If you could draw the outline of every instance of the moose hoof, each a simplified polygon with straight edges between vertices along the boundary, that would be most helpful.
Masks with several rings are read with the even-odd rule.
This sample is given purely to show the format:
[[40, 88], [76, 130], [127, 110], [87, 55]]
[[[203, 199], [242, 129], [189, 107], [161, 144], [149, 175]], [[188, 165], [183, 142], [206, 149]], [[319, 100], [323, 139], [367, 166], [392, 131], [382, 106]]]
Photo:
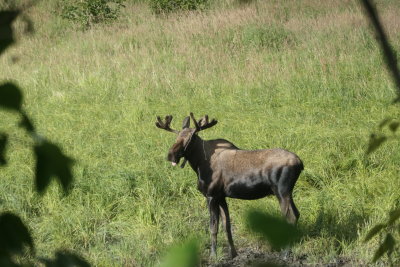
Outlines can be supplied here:
[[232, 250], [230, 253], [230, 258], [233, 259], [238, 255], [236, 251], [237, 250]]

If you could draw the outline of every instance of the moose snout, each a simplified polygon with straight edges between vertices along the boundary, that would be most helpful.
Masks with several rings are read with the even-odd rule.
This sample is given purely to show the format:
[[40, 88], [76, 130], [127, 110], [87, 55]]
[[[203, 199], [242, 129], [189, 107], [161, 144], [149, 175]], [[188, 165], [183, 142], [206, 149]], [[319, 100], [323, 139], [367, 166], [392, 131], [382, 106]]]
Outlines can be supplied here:
[[175, 166], [179, 161], [182, 156], [178, 153], [179, 154], [172, 152], [174, 151], [169, 151], [167, 156], [167, 160], [171, 162]]
[[167, 155], [167, 160], [173, 162], [175, 161], [175, 157], [170, 151]]

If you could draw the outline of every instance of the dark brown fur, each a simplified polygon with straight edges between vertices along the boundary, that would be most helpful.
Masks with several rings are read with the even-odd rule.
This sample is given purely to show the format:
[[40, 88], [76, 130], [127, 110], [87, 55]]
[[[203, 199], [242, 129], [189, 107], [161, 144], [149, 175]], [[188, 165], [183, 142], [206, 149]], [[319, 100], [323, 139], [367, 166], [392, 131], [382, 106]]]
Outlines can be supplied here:
[[233, 243], [228, 206], [225, 199], [226, 197], [242, 199], [257, 199], [273, 194], [278, 198], [282, 213], [290, 223], [296, 223], [300, 215], [292, 199], [293, 188], [303, 168], [303, 164], [299, 157], [293, 153], [282, 149], [268, 149], [249, 151], [240, 149], [230, 142], [224, 139], [204, 140], [198, 136], [197, 132], [215, 125], [217, 121], [213, 120], [209, 122], [207, 116], [197, 122], [191, 113], [195, 128], [189, 128], [190, 118], [185, 118], [181, 131], [172, 130], [169, 126], [173, 116], [167, 116], [164, 123], [158, 116], [157, 127], [176, 133], [178, 137], [168, 153], [167, 159], [174, 164], [178, 164], [181, 158], [185, 158], [182, 166], [188, 161], [191, 167], [196, 173], [198, 177], [198, 190], [206, 197], [210, 215], [211, 245], [211, 254], [215, 256], [219, 219], [221, 215], [225, 227], [230, 247], [230, 254], [233, 259], [237, 254]]

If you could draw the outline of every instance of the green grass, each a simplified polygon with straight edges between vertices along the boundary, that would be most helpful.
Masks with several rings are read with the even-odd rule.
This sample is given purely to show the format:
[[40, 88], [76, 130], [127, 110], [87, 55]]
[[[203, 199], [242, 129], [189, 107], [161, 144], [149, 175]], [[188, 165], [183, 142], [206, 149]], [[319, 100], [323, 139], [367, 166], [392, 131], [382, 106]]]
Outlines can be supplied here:
[[[200, 134], [205, 138], [225, 138], [245, 149], [283, 147], [296, 153], [304, 160], [305, 168], [295, 188], [294, 199], [301, 213], [299, 225], [306, 235], [294, 248], [295, 256], [307, 255], [307, 263], [328, 263], [339, 257], [349, 258], [358, 263], [368, 263], [377, 247], [378, 238], [366, 244], [362, 242], [369, 228], [386, 218], [388, 211], [400, 203], [398, 169], [400, 155], [399, 142], [388, 142], [366, 159], [365, 154], [369, 136], [383, 118], [400, 116], [399, 107], [390, 104], [395, 97], [395, 89], [385, 67], [378, 47], [357, 1], [254, 1], [244, 5], [233, 1], [220, 1], [204, 13], [186, 13], [160, 17], [153, 15], [147, 5], [138, 1], [129, 2], [117, 22], [110, 25], [100, 25], [84, 32], [56, 16], [54, 2], [41, 1], [29, 11], [38, 31], [32, 36], [19, 38], [20, 42], [0, 58], [1, 69], [0, 80], [15, 80], [24, 90], [24, 107], [34, 120], [39, 132], [63, 147], [64, 152], [77, 160], [74, 166], [75, 188], [69, 196], [63, 197], [60, 189], [53, 185], [42, 198], [33, 189], [34, 162], [29, 147], [31, 140], [16, 125], [19, 118], [2, 110], [0, 130], [10, 134], [7, 166], [0, 169], [0, 209], [18, 213], [32, 230], [39, 255], [49, 256], [59, 247], [78, 252], [90, 262], [97, 266], [128, 265], [147, 266], [157, 264], [168, 248], [193, 236], [199, 237], [204, 258], [208, 253], [208, 215], [204, 199], [197, 190], [195, 174], [188, 167], [184, 169], [172, 168], [165, 159], [167, 150], [174, 140], [174, 136], [155, 127], [155, 116], [173, 114], [173, 126], [178, 128], [183, 118], [193, 111], [198, 117], [207, 113], [220, 121], [217, 126]], [[273, 214], [280, 214], [277, 200], [273, 197], [255, 201], [229, 200], [237, 248], [259, 246], [260, 242], [246, 228], [245, 214], [248, 209], [256, 207]], [[396, 1], [378, 1], [378, 7], [394, 48], [400, 50], [400, 4]], [[219, 246], [226, 246], [225, 237], [221, 230]]]

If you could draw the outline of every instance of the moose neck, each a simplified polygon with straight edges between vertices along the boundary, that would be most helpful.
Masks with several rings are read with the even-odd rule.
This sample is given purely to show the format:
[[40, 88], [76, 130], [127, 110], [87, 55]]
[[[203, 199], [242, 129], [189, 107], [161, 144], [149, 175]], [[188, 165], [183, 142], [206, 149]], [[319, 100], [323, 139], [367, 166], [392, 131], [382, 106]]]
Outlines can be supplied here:
[[196, 134], [195, 133], [192, 138], [191, 142], [187, 148], [185, 155], [185, 158], [189, 161], [190, 165], [195, 172], [198, 173], [199, 169], [206, 165], [206, 166], [210, 164], [204, 164], [209, 162], [210, 158], [207, 147], [207, 141], [204, 140]]

